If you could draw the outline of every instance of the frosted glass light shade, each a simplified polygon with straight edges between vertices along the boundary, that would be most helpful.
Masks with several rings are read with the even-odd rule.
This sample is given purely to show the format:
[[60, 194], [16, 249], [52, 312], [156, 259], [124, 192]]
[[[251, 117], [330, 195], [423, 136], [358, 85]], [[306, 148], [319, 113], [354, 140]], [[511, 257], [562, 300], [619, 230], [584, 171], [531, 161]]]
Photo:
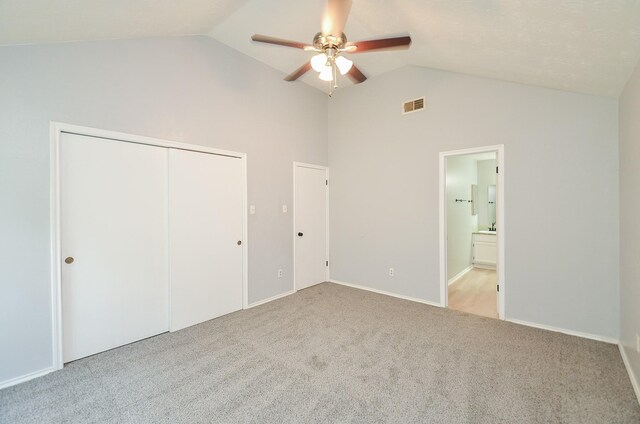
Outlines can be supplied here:
[[322, 53], [321, 53], [317, 55], [316, 55], [311, 58], [311, 65], [313, 69], [317, 72], [322, 72], [322, 71], [325, 67], [327, 62], [327, 58], [326, 54]]
[[354, 63], [350, 60], [342, 56], [339, 56], [335, 59], [335, 63], [341, 75], [344, 75], [349, 72], [353, 64]]
[[319, 75], [319, 78], [324, 81], [332, 81], [333, 79], [333, 72], [332, 67], [328, 66], [325, 66], [321, 71]]

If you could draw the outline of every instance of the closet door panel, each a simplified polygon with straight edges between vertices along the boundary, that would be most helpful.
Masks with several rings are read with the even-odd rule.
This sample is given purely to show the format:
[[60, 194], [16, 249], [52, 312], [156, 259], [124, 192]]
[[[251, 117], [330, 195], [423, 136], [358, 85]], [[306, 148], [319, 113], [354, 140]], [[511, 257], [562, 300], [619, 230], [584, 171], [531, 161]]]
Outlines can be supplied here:
[[145, 145], [74, 134], [62, 134], [60, 145], [60, 213], [61, 217], [63, 360], [67, 362], [168, 331], [168, 290], [167, 149]]
[[242, 308], [243, 288], [242, 278], [243, 268], [243, 187], [244, 173], [241, 159], [204, 153], [170, 149], [169, 154], [169, 208], [171, 332], [238, 310]]

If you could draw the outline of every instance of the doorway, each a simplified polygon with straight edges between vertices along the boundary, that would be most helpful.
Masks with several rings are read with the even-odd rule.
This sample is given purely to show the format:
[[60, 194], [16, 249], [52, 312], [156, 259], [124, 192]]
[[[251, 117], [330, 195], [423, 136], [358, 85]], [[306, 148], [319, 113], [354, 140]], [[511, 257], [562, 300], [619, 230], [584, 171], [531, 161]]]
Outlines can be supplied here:
[[300, 290], [328, 280], [329, 261], [328, 246], [328, 171], [326, 167], [295, 162], [294, 168], [294, 290]]
[[441, 301], [442, 306], [485, 317], [505, 319], [504, 248], [504, 145], [498, 145], [440, 153], [440, 267]]

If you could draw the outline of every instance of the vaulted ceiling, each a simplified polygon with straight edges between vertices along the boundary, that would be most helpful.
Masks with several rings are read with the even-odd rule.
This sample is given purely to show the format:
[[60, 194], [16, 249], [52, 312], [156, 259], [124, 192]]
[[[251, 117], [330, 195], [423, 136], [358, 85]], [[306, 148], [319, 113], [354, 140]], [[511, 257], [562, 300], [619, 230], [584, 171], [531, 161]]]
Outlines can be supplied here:
[[[366, 75], [372, 77], [406, 65], [415, 65], [527, 84], [613, 97], [619, 94], [640, 57], [640, 0], [353, 0], [353, 7], [345, 31], [350, 41], [381, 37], [410, 34], [414, 42], [408, 51], [368, 53], [350, 56]], [[12, 44], [196, 34], [206, 34], [287, 74], [309, 59], [311, 52], [250, 42], [250, 35], [259, 33], [310, 43], [320, 24], [325, 1], [321, 0], [69, 0], [0, 0], [0, 44]], [[311, 71], [300, 80], [323, 90], [327, 87]], [[340, 85], [350, 84], [347, 79], [342, 79]]]

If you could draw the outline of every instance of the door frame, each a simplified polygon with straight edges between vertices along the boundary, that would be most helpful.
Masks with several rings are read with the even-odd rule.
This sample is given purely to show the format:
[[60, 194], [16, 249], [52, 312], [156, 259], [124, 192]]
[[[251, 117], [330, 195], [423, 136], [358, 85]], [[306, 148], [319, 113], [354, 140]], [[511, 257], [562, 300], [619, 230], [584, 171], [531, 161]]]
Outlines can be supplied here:
[[298, 290], [296, 282], [296, 243], [297, 239], [296, 232], [296, 175], [297, 167], [307, 168], [325, 171], [325, 178], [327, 182], [326, 186], [325, 195], [326, 213], [325, 217], [326, 239], [326, 250], [325, 255], [330, 264], [326, 266], [325, 279], [327, 282], [330, 277], [330, 270], [331, 262], [329, 256], [329, 244], [330, 240], [329, 233], [330, 226], [329, 225], [329, 187], [328, 183], [329, 177], [329, 167], [293, 161], [293, 230], [292, 234], [293, 240], [293, 291], [297, 292]]
[[50, 126], [50, 216], [51, 284], [52, 344], [53, 370], [63, 369], [63, 332], [61, 286], [61, 265], [60, 194], [60, 141], [63, 133], [68, 133], [112, 140], [167, 148], [178, 149], [238, 158], [242, 161], [243, 173], [243, 249], [243, 267], [242, 274], [243, 310], [248, 308], [248, 241], [247, 200], [247, 155], [243, 153], [217, 149], [210, 147], [129, 134], [107, 130], [51, 121]]
[[451, 156], [465, 155], [478, 153], [495, 152], [498, 168], [496, 197], [497, 205], [496, 210], [497, 244], [498, 251], [496, 268], [497, 274], [497, 282], [499, 286], [498, 299], [498, 311], [499, 319], [505, 320], [505, 305], [506, 301], [505, 278], [505, 235], [506, 231], [505, 224], [505, 162], [504, 145], [500, 144], [450, 151], [440, 152], [439, 157], [439, 239], [440, 261], [440, 303], [442, 307], [448, 307], [447, 256], [447, 229], [446, 184], [446, 159]]

